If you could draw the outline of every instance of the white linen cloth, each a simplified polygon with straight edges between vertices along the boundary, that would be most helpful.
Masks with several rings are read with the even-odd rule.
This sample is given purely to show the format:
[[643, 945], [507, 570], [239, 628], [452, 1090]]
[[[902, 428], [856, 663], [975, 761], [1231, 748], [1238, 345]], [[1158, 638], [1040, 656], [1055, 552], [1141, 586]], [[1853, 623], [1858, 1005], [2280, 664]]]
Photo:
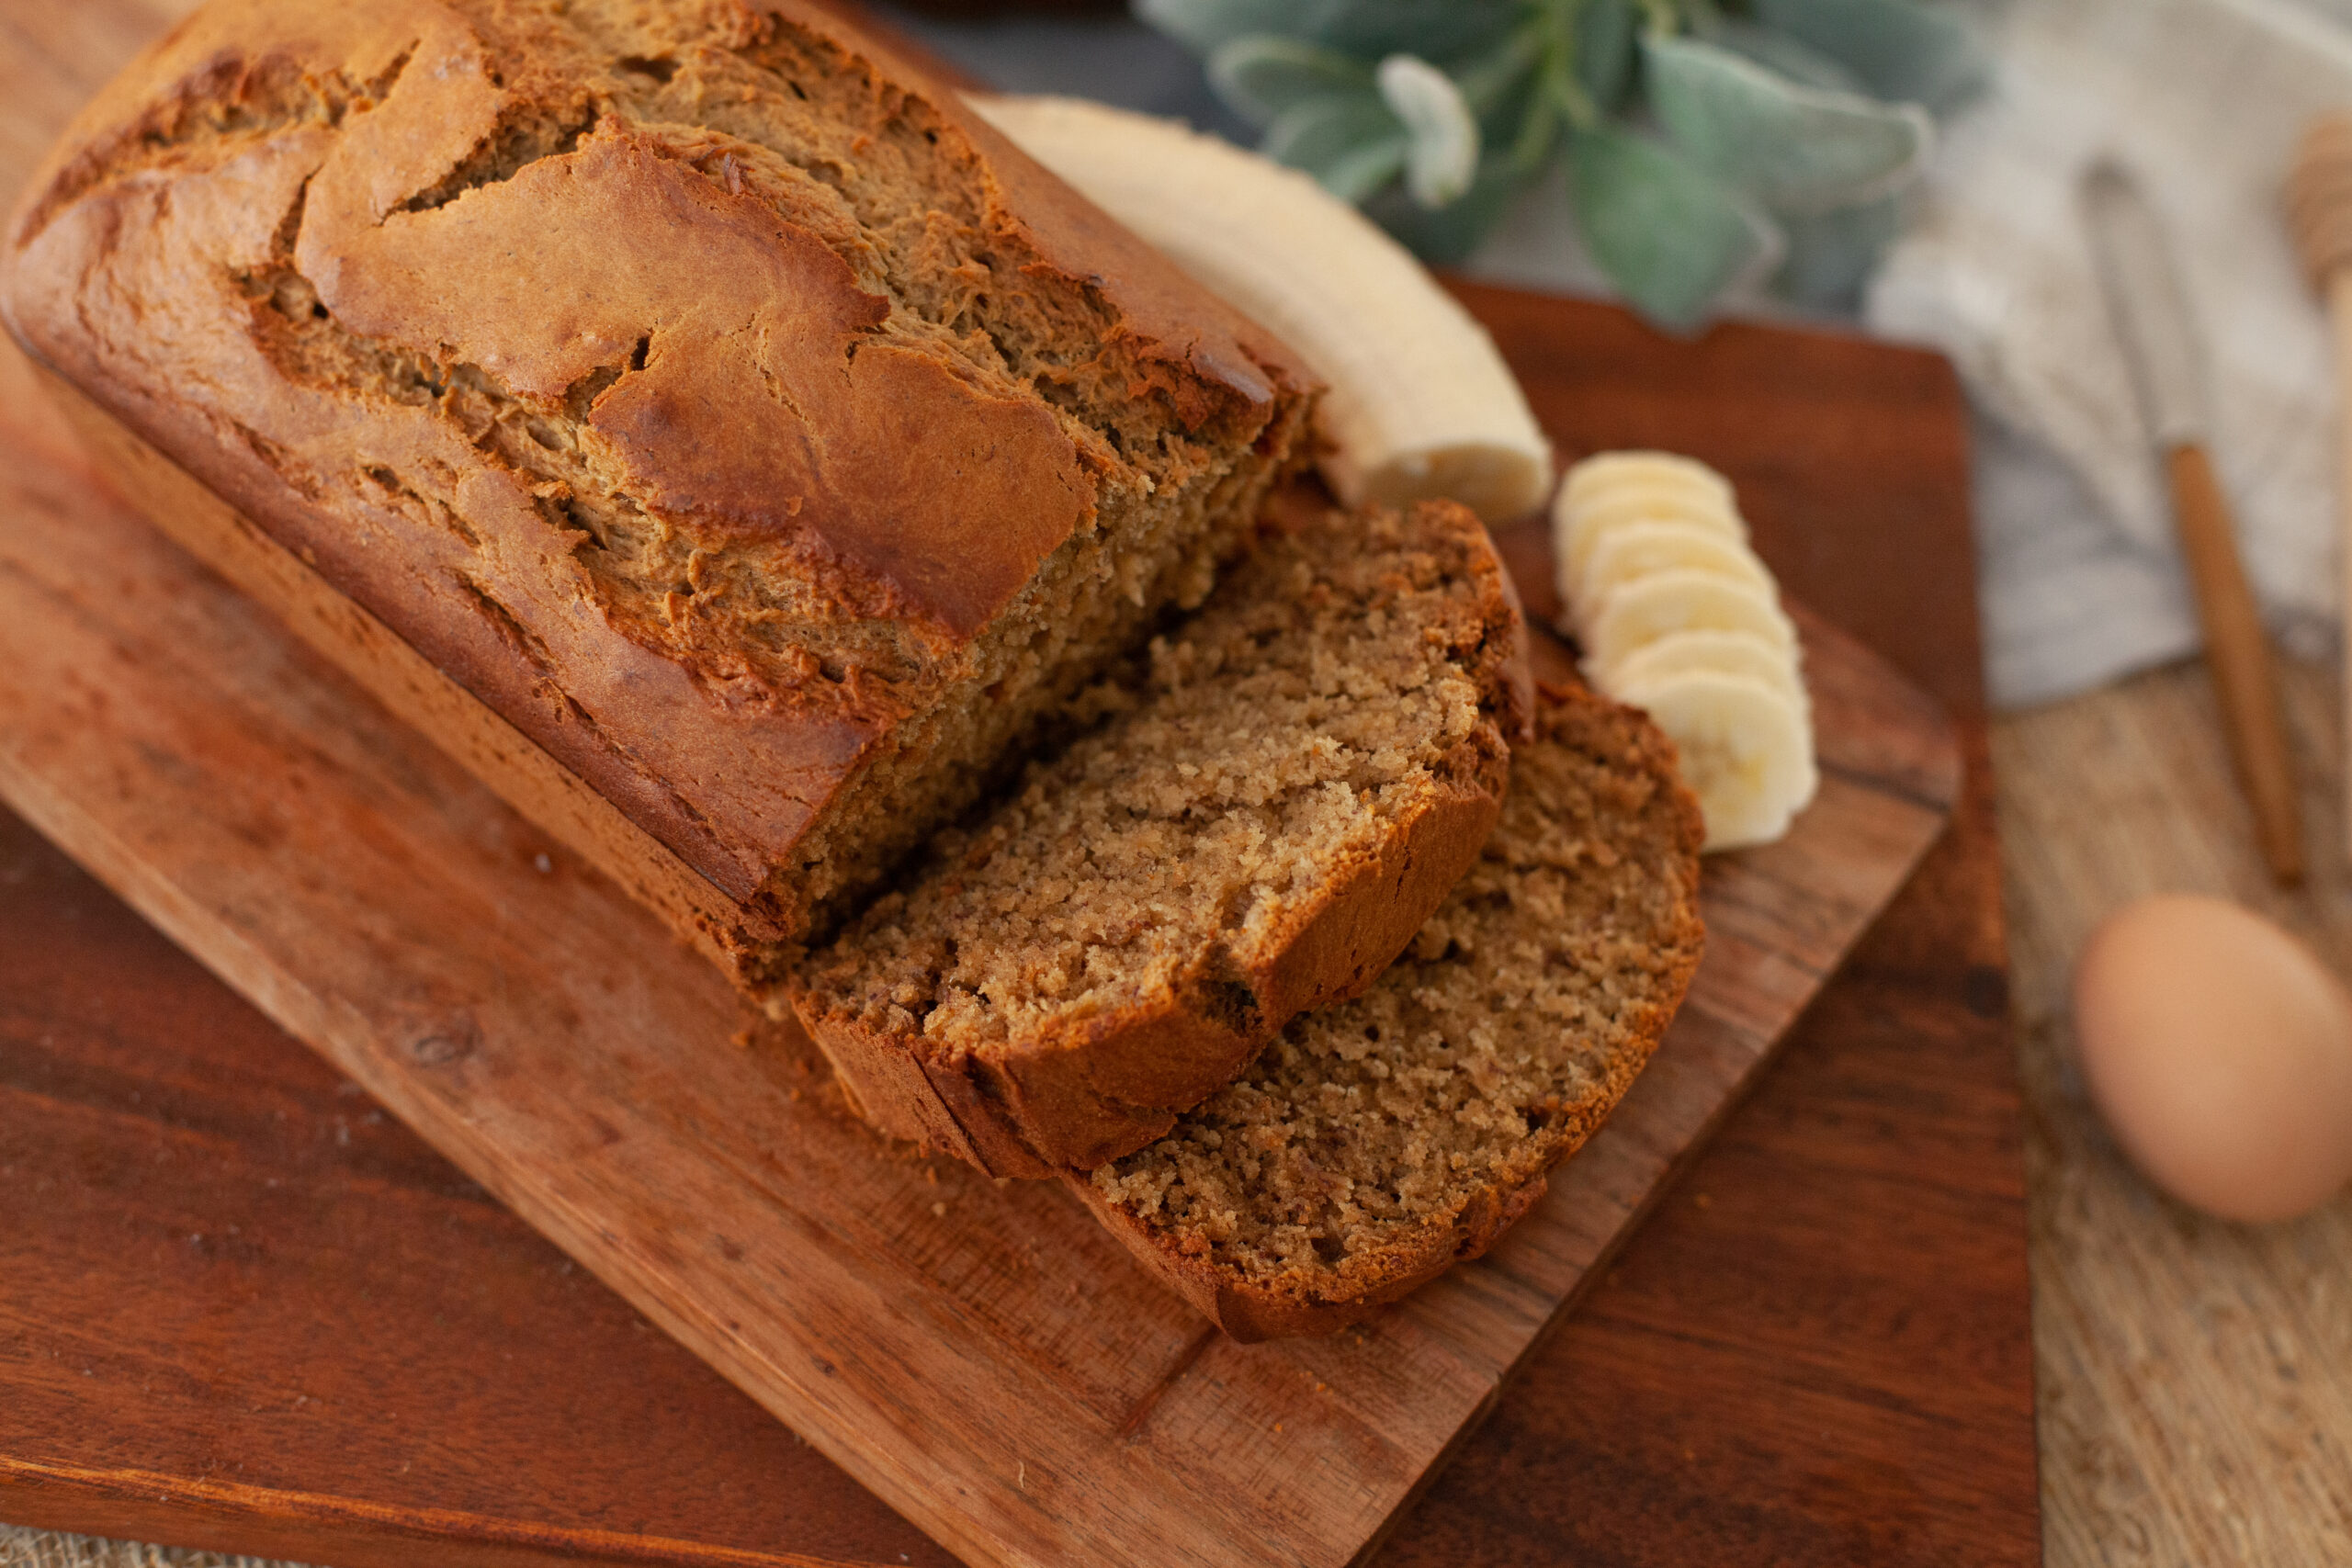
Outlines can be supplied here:
[[2000, 66], [1992, 93], [1953, 122], [1916, 216], [1869, 288], [1863, 318], [1876, 333], [1932, 344], [1952, 355], [1982, 412], [1977, 502], [1989, 682], [1995, 702], [2010, 706], [2057, 697], [2194, 649], [2199, 638], [2173, 547], [2167, 500], [2096, 276], [2075, 196], [2082, 170], [2105, 152], [2133, 168], [2170, 231], [2207, 352], [2214, 458], [2237, 512], [2247, 568], [2275, 629], [2290, 646], [2312, 654], [2332, 649], [2337, 606], [2333, 379], [2323, 313], [2301, 279], [2282, 219], [2281, 189], [2300, 132], [2315, 113], [2352, 106], [2352, 30], [2323, 10], [2352, 15], [2352, 0], [2017, 0], [1984, 16]]

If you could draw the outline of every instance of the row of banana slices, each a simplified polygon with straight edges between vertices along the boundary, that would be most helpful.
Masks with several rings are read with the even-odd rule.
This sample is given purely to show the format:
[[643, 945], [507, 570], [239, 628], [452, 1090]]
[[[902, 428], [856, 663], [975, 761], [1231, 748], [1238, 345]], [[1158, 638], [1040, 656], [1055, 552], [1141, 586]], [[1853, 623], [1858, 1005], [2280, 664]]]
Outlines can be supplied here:
[[1709, 851], [1764, 843], [1783, 836], [1817, 788], [1810, 708], [1794, 627], [1780, 605], [1776, 581], [1751, 548], [1730, 485], [1721, 475], [1692, 459], [1657, 452], [1616, 452], [1588, 457], [1566, 474], [1554, 508], [1555, 558], [1566, 614], [1563, 628], [1584, 649], [1586, 679], [1608, 696], [1646, 709], [1679, 750], [1682, 773], [1704, 810]]

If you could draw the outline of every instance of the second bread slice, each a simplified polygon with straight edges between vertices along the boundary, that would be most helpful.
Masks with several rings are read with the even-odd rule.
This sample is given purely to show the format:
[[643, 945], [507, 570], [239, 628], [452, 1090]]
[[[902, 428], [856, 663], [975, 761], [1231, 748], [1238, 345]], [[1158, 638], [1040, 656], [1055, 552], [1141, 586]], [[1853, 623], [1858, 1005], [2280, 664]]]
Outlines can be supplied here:
[[919, 869], [808, 963], [790, 990], [795, 1008], [867, 1117], [887, 1133], [942, 1147], [1000, 1177], [1091, 1168], [1151, 1143], [1185, 1110], [1232, 1079], [1292, 1015], [1356, 995], [1376, 979], [1470, 865], [1499, 814], [1513, 736], [1528, 710], [1522, 629], [1506, 575], [1476, 517], [1447, 502], [1403, 513], [1332, 513], [1265, 545], [1193, 619], [1154, 644], [1148, 671], [1098, 696], [1114, 713], [977, 826], [941, 834]]
[[1580, 690], [1559, 690], [1539, 707], [1535, 739], [1518, 748], [1504, 818], [1476, 867], [1378, 985], [1353, 1003], [1296, 1019], [1243, 1076], [1187, 1114], [1153, 1146], [1069, 1181], [1153, 1273], [1239, 1340], [1331, 1332], [1485, 1249], [1543, 1194], [1551, 1168], [1579, 1147], [1613, 1109], [1655, 1050], [1694, 975], [1705, 938], [1698, 908], [1701, 813], [1679, 781], [1673, 746], [1643, 715]]

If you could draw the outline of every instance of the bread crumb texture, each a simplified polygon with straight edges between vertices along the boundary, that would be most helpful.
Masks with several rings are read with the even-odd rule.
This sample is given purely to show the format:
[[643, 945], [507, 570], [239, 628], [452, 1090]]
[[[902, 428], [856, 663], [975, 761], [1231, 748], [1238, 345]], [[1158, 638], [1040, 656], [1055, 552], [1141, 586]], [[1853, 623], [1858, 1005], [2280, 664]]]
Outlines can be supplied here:
[[1302, 1306], [1360, 1301], [1491, 1242], [1491, 1224], [1598, 1126], [1649, 1057], [1697, 967], [1703, 934], [1696, 911], [1700, 825], [1691, 800], [1674, 780], [1671, 748], [1638, 714], [1580, 693], [1541, 706], [1538, 740], [1517, 749], [1502, 821], [1476, 866], [1376, 986], [1351, 1004], [1298, 1017], [1239, 1079], [1188, 1113], [1158, 1143], [1095, 1170], [1093, 1185], [1166, 1254]]
[[[786, 929], [815, 925], [986, 787], [994, 770], [1167, 610], [1203, 599], [1297, 436], [1306, 395], [1278, 347], [1174, 276], [929, 89], [806, 10], [713, 0], [214, 0], [100, 99], [17, 224], [10, 317], [38, 351], [266, 523], [278, 497], [296, 498], [321, 569], [618, 801], [669, 791], [650, 818], [658, 837], [718, 840], [707, 872], [729, 886], [748, 855]], [[707, 738], [731, 721], [752, 727], [733, 752]], [[582, 641], [584, 606], [610, 647]]]
[[[1515, 627], [1497, 591], [1491, 547], [1473, 517], [1457, 507], [1430, 505], [1413, 513], [1330, 513], [1299, 532], [1272, 538], [1194, 617], [1151, 644], [1146, 662], [1088, 695], [1107, 716], [978, 825], [941, 834], [918, 876], [876, 902], [806, 974], [803, 1015], [846, 1021], [935, 1059], [997, 1054], [1200, 992], [1200, 976], [1255, 971], [1295, 929], [1300, 914], [1351, 869], [1379, 852], [1436, 796], [1502, 776], [1498, 673]], [[1238, 1010], [1253, 1005], [1246, 987], [1234, 986]]]

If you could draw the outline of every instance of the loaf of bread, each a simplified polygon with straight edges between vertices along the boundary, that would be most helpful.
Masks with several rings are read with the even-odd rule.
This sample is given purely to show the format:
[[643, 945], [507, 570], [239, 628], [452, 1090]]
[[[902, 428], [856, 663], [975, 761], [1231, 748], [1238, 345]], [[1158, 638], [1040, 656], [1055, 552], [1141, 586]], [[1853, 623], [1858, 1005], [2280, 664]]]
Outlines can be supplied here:
[[1374, 982], [1472, 864], [1497, 819], [1509, 769], [1508, 745], [1530, 707], [1523, 626], [1493, 545], [1474, 514], [1450, 502], [1403, 513], [1323, 513], [1301, 530], [1274, 537], [1227, 580], [1200, 614], [1153, 643], [1147, 662], [1094, 694], [1110, 716], [1030, 776], [1024, 787], [975, 825], [942, 833], [919, 871], [867, 910], [792, 982], [794, 1006], [866, 1115], [886, 1132], [946, 1148], [995, 1175], [1041, 1176], [1099, 1165], [1164, 1134], [1179, 1112], [1232, 1079], [1295, 1012], [1347, 998]]
[[2, 307], [20, 343], [374, 615], [724, 892], [743, 913], [725, 940], [752, 975], [834, 922], [904, 853], [975, 801], [1045, 723], [1174, 607], [1202, 599], [1297, 444], [1312, 390], [1283, 351], [1035, 166], [916, 72], [799, 0], [214, 0], [186, 21], [93, 104], [37, 180], [8, 231]]
[[1502, 821], [1476, 866], [1380, 982], [1354, 1002], [1296, 1019], [1239, 1079], [1181, 1118], [1163, 1138], [1071, 1184], [1152, 1270], [1238, 1340], [1330, 1332], [1486, 1248], [1544, 1192], [1548, 1170], [1587, 1139], [1618, 1102], [1657, 1043], [1697, 968], [1703, 937], [1696, 906], [1702, 825], [1695, 801], [1678, 781], [1672, 747], [1641, 714], [1585, 693], [1547, 690], [1537, 709], [1538, 739], [1516, 750]]

